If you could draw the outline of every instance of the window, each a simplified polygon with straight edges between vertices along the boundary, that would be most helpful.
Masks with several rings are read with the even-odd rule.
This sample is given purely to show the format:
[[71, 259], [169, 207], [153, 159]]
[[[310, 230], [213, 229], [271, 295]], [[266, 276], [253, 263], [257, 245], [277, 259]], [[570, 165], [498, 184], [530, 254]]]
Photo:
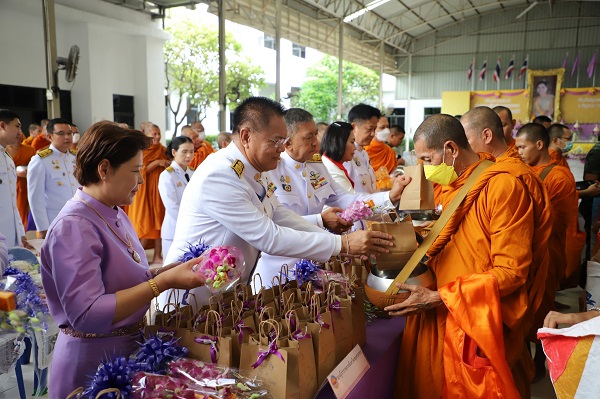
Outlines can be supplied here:
[[265, 34], [264, 33], [263, 40], [263, 45], [265, 48], [274, 49], [275, 49], [275, 37]]
[[297, 44], [293, 43], [292, 46], [292, 54], [295, 56], [302, 58], [306, 58], [306, 48]]
[[405, 108], [394, 108], [392, 113], [391, 114], [387, 116], [389, 123], [390, 126], [397, 125], [401, 126], [404, 130], [405, 128]]
[[113, 94], [113, 105], [114, 121], [120, 123], [126, 123], [130, 126], [134, 126], [134, 98], [133, 96]]
[[426, 118], [432, 115], [439, 114], [441, 113], [441, 108], [437, 107], [425, 107], [424, 110], [424, 114], [425, 118]]

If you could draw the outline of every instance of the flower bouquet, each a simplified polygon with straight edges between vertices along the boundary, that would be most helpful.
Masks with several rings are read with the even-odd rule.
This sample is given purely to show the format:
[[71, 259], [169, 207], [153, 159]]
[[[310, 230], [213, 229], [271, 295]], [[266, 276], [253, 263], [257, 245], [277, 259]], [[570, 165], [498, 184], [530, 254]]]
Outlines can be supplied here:
[[363, 201], [356, 201], [352, 203], [349, 207], [339, 214], [340, 218], [348, 222], [355, 222], [371, 217], [374, 213], [375, 203], [371, 200], [365, 202]]
[[14, 301], [11, 306], [4, 311], [0, 311], [0, 331], [15, 331], [21, 333], [25, 333], [28, 328], [38, 331], [44, 331], [48, 329], [47, 319], [49, 316], [49, 311], [47, 306], [41, 295], [42, 292], [30, 274], [14, 267], [12, 262], [9, 267], [5, 270], [3, 277], [0, 281], [0, 288], [5, 291], [14, 293]]
[[205, 280], [205, 284], [213, 294], [226, 291], [232, 289], [240, 278], [245, 268], [245, 264], [242, 252], [238, 248], [227, 245], [222, 246], [216, 246], [208, 249], [203, 252], [201, 261], [191, 269]]

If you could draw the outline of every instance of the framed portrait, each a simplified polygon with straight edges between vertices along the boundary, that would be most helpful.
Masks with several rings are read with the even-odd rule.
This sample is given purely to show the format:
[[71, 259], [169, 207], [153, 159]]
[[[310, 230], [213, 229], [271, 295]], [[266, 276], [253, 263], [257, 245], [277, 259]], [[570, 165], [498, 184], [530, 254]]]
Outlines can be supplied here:
[[561, 117], [560, 106], [560, 91], [563, 83], [565, 68], [559, 68], [548, 70], [528, 70], [528, 87], [529, 91], [528, 114], [531, 120], [538, 116], [546, 115], [553, 121], [560, 121]]

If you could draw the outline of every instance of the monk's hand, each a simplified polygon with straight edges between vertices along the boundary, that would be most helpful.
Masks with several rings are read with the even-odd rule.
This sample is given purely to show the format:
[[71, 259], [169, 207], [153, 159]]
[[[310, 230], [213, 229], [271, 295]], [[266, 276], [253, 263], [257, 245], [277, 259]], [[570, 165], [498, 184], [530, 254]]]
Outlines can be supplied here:
[[395, 204], [399, 201], [404, 189], [411, 181], [411, 177], [403, 175], [395, 177], [392, 188], [389, 194], [390, 201]]
[[401, 290], [411, 291], [411, 295], [404, 301], [398, 304], [387, 306], [384, 310], [388, 312], [390, 316], [407, 316], [435, 308], [443, 303], [441, 299], [438, 291], [434, 291], [422, 286], [398, 283], [394, 284]]
[[394, 245], [392, 241], [393, 236], [384, 232], [359, 230], [355, 232], [342, 236], [342, 247], [348, 254], [359, 257], [366, 260], [370, 256], [376, 256], [381, 253], [390, 253], [388, 248]]
[[202, 257], [198, 257], [184, 263], [176, 265], [165, 271], [161, 271], [155, 279], [157, 284], [161, 290], [172, 289], [190, 289], [204, 285], [205, 281], [196, 273], [191, 269], [202, 260]]
[[570, 326], [590, 319], [596, 317], [600, 315], [600, 313], [594, 310], [586, 312], [578, 313], [561, 313], [554, 311], [550, 311], [544, 320], [543, 327], [550, 328], [558, 328], [559, 324], [564, 324]]
[[27, 249], [32, 251], [37, 252], [35, 248], [30, 244], [26, 238], [26, 236], [22, 236], [21, 239], [22, 246]]
[[348, 230], [352, 226], [352, 222], [349, 222], [342, 219], [338, 214], [344, 211], [341, 208], [333, 207], [326, 210], [321, 213], [321, 219], [322, 217], [324, 227], [333, 232], [339, 234]]

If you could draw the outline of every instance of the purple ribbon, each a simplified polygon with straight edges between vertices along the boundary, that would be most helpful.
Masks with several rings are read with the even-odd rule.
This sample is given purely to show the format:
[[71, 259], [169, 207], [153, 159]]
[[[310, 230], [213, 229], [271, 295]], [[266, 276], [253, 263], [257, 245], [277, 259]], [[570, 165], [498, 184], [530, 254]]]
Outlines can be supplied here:
[[336, 312], [337, 313], [339, 317], [343, 319], [342, 315], [341, 310], [340, 302], [336, 300], [335, 302], [330, 305], [329, 304], [329, 309]]
[[320, 314], [315, 318], [315, 322], [316, 322], [323, 328], [329, 329], [330, 325], [322, 320], [322, 318]]
[[296, 341], [299, 341], [303, 339], [310, 338], [311, 338], [310, 332], [309, 334], [308, 332], [304, 333], [303, 334], [302, 329], [299, 329], [293, 333], [292, 336]]
[[218, 341], [218, 337], [212, 338], [210, 336], [204, 335], [198, 338], [195, 338], [195, 342], [201, 344], [210, 345], [210, 352], [212, 364], [217, 362], [218, 349], [217, 347]]
[[284, 363], [285, 361], [282, 355], [278, 350], [278, 348], [274, 339], [268, 346], [268, 350], [264, 351], [259, 351], [259, 354], [257, 360], [252, 366], [252, 368], [256, 368], [260, 366], [265, 359], [270, 355], [272, 354], [277, 355]]
[[254, 332], [250, 327], [245, 325], [243, 320], [241, 319], [240, 319], [233, 328], [239, 334], [238, 337], [238, 341], [240, 345], [241, 345], [243, 341], [244, 331], [248, 332], [250, 334], [254, 333]]

